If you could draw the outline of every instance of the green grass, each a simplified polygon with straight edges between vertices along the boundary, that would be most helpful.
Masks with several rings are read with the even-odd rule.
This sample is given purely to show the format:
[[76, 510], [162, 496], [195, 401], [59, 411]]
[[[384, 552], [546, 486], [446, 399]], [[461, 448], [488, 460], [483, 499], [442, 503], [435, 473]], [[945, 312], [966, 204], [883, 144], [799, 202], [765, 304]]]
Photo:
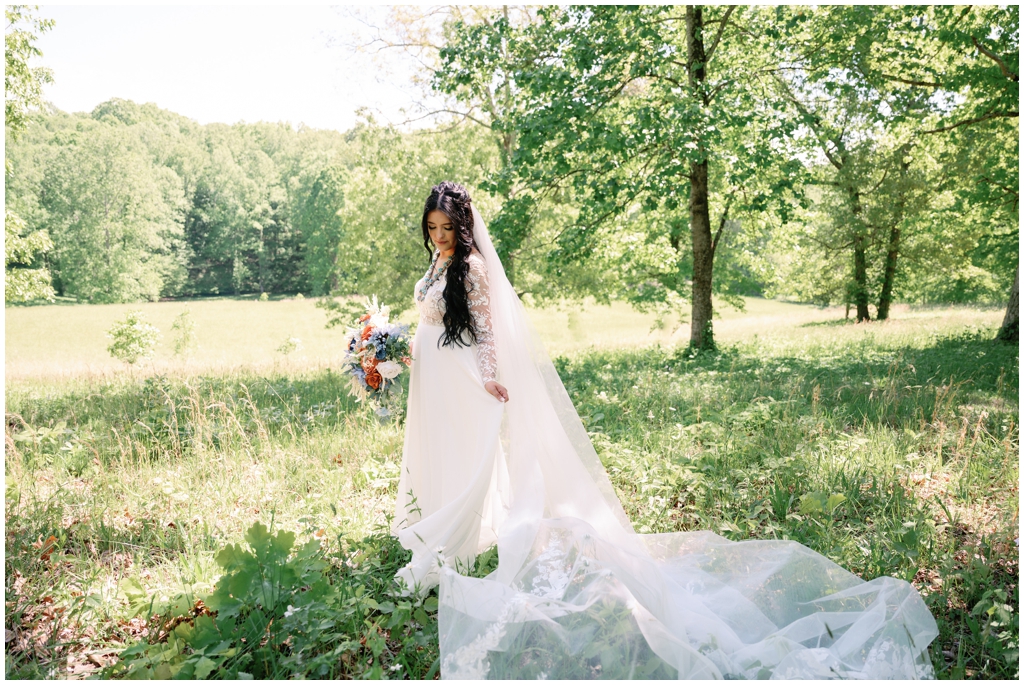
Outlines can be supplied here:
[[[393, 505], [402, 438], [401, 426], [379, 424], [355, 406], [330, 366], [338, 331], [318, 331], [325, 316], [308, 302], [192, 302], [202, 348], [190, 363], [165, 358], [132, 373], [79, 361], [105, 355], [102, 331], [124, 313], [101, 307], [8, 308], [5, 551], [7, 677], [77, 677], [115, 664], [115, 655], [140, 639], [176, 641], [165, 619], [199, 625], [194, 598], [210, 598], [222, 570], [213, 557], [225, 545], [239, 542], [255, 521], [320, 541], [326, 576], [340, 602], [361, 587], [356, 613], [310, 647], [320, 664], [306, 676], [423, 676], [436, 674], [436, 619], [429, 604], [403, 607], [388, 595], [387, 583], [404, 554], [380, 528]], [[638, 532], [710, 529], [733, 539], [784, 538], [797, 539], [866, 579], [887, 574], [913, 581], [935, 615], [942, 632], [930, 651], [939, 677], [1012, 678], [1018, 671], [1018, 347], [991, 343], [1001, 312], [965, 308], [897, 309], [893, 321], [863, 325], [845, 324], [839, 311], [752, 300], [744, 314], [726, 310], [715, 328], [722, 352], [690, 356], [684, 352], [686, 332], [671, 324], [652, 332], [647, 318], [619, 307], [531, 312]], [[264, 362], [289, 334], [303, 339], [308, 358]], [[159, 303], [142, 308], [166, 334], [182, 303]], [[91, 320], [89, 337], [30, 340], [45, 329], [78, 331]], [[263, 674], [302, 673], [286, 657], [291, 641]], [[230, 320], [240, 334], [214, 330]]]
[[[162, 336], [152, 360], [138, 364], [135, 375], [227, 374], [247, 370], [294, 373], [337, 365], [343, 356], [342, 329], [325, 329], [326, 315], [311, 299], [282, 298], [263, 302], [251, 297], [129, 304], [93, 305], [55, 305], [6, 308], [6, 380], [19, 382], [122, 375], [126, 366], [109, 355], [106, 332], [130, 311], [141, 310], [146, 320], [158, 328]], [[616, 302], [609, 306], [597, 306], [530, 309], [531, 317], [552, 356], [583, 350], [636, 346], [686, 344], [690, 328], [677, 317], [667, 317], [662, 327], [652, 330], [652, 317], [635, 311], [625, 303]], [[832, 334], [830, 330], [818, 331], [814, 324], [842, 321], [842, 309], [826, 309], [746, 297], [744, 313], [723, 304], [716, 316], [716, 340], [727, 343], [749, 340], [753, 335], [790, 334], [795, 326], [810, 337]], [[958, 308], [912, 310], [897, 305], [891, 327], [920, 326], [980, 325], [998, 320], [998, 311]], [[198, 346], [188, 357], [174, 356], [173, 320], [187, 308], [192, 314]], [[293, 337], [301, 340], [301, 348], [287, 355], [277, 351], [284, 341]], [[401, 320], [411, 324], [417, 317], [414, 308], [403, 313]]]

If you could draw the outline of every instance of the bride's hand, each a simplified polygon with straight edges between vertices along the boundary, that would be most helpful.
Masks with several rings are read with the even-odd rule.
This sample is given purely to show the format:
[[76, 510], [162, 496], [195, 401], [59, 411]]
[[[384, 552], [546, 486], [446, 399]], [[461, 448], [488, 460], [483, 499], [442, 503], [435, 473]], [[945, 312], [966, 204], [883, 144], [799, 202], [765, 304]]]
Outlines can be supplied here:
[[500, 384], [494, 381], [488, 381], [485, 385], [485, 389], [493, 396], [503, 402], [507, 402], [509, 398], [507, 389]]

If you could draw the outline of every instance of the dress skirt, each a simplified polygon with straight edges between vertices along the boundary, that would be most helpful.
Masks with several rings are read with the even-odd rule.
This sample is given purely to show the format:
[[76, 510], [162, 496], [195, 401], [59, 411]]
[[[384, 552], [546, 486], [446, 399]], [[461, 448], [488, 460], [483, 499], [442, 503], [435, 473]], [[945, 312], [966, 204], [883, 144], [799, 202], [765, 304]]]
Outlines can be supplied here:
[[476, 555], [497, 542], [496, 531], [508, 509], [508, 474], [499, 437], [505, 404], [486, 392], [478, 364], [476, 345], [457, 347], [438, 345], [445, 328], [420, 322], [413, 344], [414, 361], [411, 369], [404, 448], [393, 529], [403, 546], [413, 552], [413, 560], [398, 573], [410, 589], [431, 587], [439, 582], [438, 571], [445, 562], [457, 568], [471, 565]]

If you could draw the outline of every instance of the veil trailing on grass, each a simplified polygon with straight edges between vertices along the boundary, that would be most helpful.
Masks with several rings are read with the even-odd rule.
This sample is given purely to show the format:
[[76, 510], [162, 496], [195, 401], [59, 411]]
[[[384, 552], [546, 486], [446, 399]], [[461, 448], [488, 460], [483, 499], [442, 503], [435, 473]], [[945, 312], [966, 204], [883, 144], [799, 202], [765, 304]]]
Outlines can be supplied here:
[[936, 623], [913, 587], [891, 577], [864, 581], [806, 547], [790, 541], [732, 542], [708, 532], [641, 535], [635, 533], [562, 383], [505, 274], [481, 216], [474, 207], [474, 237], [488, 271], [491, 315], [500, 381], [511, 395], [500, 430], [507, 473], [492, 479], [497, 498], [509, 505], [496, 530], [500, 566], [484, 579], [468, 578], [446, 564], [439, 569], [441, 674], [446, 678], [827, 678], [832, 677], [915, 678], [933, 675], [926, 648], [937, 634]]

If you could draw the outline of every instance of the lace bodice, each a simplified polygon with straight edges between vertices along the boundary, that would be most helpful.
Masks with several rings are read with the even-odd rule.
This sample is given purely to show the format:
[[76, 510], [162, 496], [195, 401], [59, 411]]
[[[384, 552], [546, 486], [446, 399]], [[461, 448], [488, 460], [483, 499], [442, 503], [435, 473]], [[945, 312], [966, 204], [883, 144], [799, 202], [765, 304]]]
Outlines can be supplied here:
[[[484, 383], [495, 380], [497, 371], [496, 354], [491, 318], [489, 294], [489, 283], [484, 258], [477, 252], [472, 252], [467, 259], [469, 267], [466, 280], [467, 292], [470, 312], [477, 335], [476, 352], [479, 369]], [[445, 304], [442, 296], [446, 281], [446, 273], [427, 290], [423, 300], [415, 299], [422, 322], [430, 325], [443, 326], [443, 317], [445, 310]], [[414, 292], [418, 293], [431, 272], [430, 269], [416, 285]], [[435, 257], [433, 264], [437, 262], [437, 251]]]

